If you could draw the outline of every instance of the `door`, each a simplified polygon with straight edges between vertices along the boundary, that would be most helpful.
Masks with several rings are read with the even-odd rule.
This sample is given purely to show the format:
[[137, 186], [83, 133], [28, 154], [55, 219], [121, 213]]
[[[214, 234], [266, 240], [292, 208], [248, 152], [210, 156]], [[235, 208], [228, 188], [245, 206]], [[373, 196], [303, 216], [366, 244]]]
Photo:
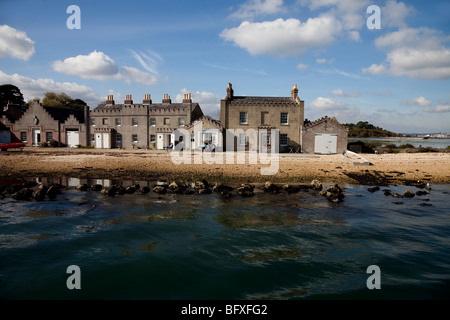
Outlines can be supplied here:
[[315, 140], [314, 153], [323, 154], [335, 154], [337, 150], [337, 134], [323, 134], [317, 133], [319, 134], [315, 134]]
[[9, 144], [11, 141], [11, 136], [10, 131], [0, 131], [0, 143], [5, 144]]
[[103, 143], [102, 148], [108, 148], [109, 150], [110, 146], [110, 134], [108, 133], [103, 133]]
[[68, 147], [74, 147], [78, 145], [79, 145], [79, 132], [77, 131], [67, 131], [66, 134], [66, 143]]
[[40, 133], [40, 129], [33, 129], [33, 135], [32, 137], [33, 141], [32, 140], [33, 145], [37, 145], [41, 142]]
[[102, 134], [100, 133], [96, 133], [95, 136], [95, 148], [101, 148], [103, 147], [102, 138]]
[[164, 134], [159, 134], [161, 133], [157, 134], [157, 149], [159, 149], [160, 150], [164, 148]]

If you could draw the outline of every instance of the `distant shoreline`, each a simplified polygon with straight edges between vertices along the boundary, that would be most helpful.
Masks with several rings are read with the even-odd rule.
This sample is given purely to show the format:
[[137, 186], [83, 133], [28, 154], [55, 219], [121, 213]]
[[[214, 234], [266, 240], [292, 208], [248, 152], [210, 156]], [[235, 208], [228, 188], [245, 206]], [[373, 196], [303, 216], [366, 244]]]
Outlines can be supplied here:
[[364, 158], [371, 162], [370, 166], [355, 165], [342, 155], [280, 154], [278, 172], [274, 175], [261, 175], [261, 167], [269, 165], [245, 163], [241, 164], [233, 163], [216, 164], [173, 164], [170, 152], [146, 150], [117, 150], [50, 148], [26, 148], [22, 151], [0, 152], [0, 178], [6, 179], [48, 177], [68, 177], [86, 179], [132, 180], [147, 181], [193, 181], [204, 179], [213, 183], [263, 183], [267, 181], [275, 183], [310, 183], [314, 178], [323, 183], [340, 183], [370, 185], [412, 184], [419, 181], [434, 183], [450, 183], [450, 153], [408, 153], [386, 154], [363, 154]]

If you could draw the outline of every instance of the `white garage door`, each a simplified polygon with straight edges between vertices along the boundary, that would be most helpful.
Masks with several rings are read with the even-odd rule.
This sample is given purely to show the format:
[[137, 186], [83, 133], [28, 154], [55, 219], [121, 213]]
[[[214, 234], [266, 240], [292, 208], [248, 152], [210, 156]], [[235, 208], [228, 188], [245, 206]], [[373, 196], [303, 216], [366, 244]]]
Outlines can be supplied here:
[[337, 151], [337, 134], [324, 134], [318, 133], [316, 134], [315, 135], [315, 140], [314, 153], [321, 154], [335, 154]]
[[66, 134], [66, 143], [68, 147], [74, 147], [77, 145], [79, 145], [79, 131], [67, 131]]

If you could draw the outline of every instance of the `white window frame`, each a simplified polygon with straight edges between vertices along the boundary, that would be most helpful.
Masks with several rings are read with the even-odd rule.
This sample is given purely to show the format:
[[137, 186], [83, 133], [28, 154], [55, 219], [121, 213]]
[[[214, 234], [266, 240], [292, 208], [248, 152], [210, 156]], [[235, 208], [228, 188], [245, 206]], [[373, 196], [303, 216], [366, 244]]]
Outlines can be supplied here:
[[[288, 125], [289, 123], [289, 119], [288, 112], [281, 112], [280, 117], [280, 125]], [[282, 116], [285, 115], [285, 122], [283, 122], [284, 118], [283, 120], [284, 117]]]
[[[246, 112], [240, 112], [239, 115], [239, 122], [241, 125], [244, 124], [248, 124], [248, 113]], [[245, 121], [243, 121], [243, 116], [245, 116]]]

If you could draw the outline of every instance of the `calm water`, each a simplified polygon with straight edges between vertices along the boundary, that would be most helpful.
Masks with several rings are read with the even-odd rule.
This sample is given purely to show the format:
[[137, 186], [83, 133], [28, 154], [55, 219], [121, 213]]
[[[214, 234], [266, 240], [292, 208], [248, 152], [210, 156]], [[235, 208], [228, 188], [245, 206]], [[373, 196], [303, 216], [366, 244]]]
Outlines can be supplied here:
[[450, 144], [450, 139], [422, 139], [416, 138], [418, 139], [410, 138], [406, 139], [392, 138], [349, 138], [349, 142], [360, 141], [379, 144], [383, 146], [387, 144], [394, 144], [397, 146], [408, 144], [410, 144], [416, 147], [422, 147], [426, 148], [427, 147], [443, 149], [447, 148]]
[[[382, 191], [370, 193], [365, 186], [345, 185], [345, 201], [335, 205], [314, 192], [275, 195], [259, 194], [252, 198], [242, 198], [238, 195], [228, 200], [220, 199], [217, 194], [201, 195], [176, 195], [136, 194], [107, 197], [95, 191], [82, 192], [68, 186], [55, 201], [21, 202], [8, 198], [0, 201], [0, 299], [448, 299], [450, 295], [450, 185], [433, 185], [429, 195], [398, 199], [385, 196]], [[68, 265], [78, 265], [81, 270], [81, 290], [69, 290], [66, 285]], [[381, 290], [368, 290], [366, 268], [375, 264], [381, 269]], [[391, 185], [392, 192], [403, 193], [408, 187]]]

